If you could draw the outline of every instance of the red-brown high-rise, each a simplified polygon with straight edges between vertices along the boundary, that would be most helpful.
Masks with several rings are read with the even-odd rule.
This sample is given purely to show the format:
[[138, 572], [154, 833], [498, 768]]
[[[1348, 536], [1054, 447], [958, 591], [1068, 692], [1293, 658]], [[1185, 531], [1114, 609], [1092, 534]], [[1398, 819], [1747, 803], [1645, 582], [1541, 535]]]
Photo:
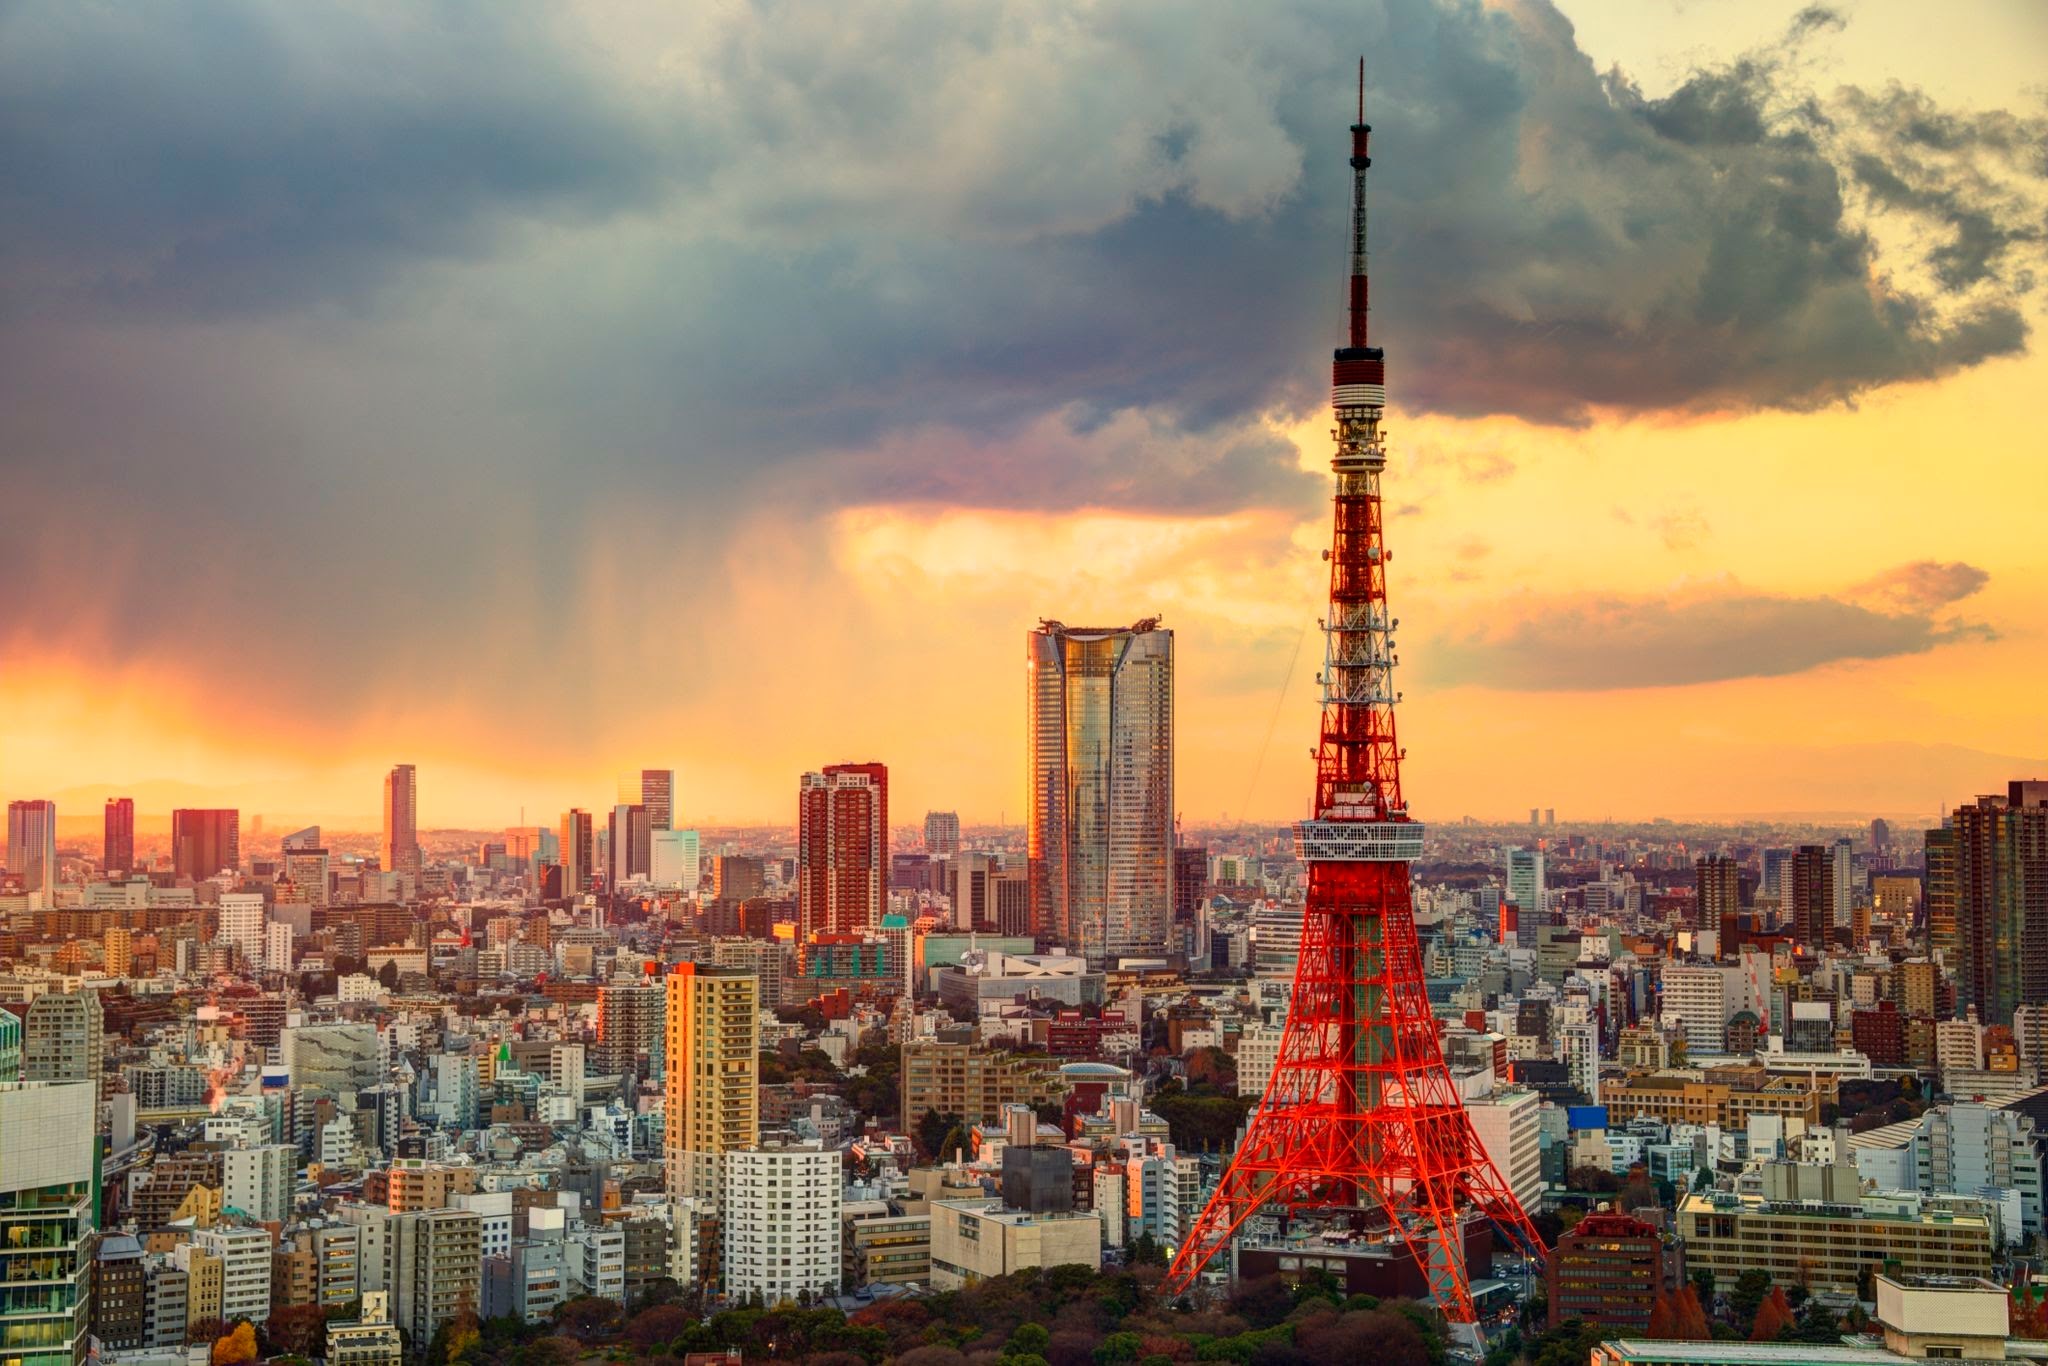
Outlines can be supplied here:
[[1247, 1132], [1213, 1197], [1190, 1230], [1168, 1274], [1169, 1291], [1186, 1290], [1254, 1214], [1380, 1231], [1407, 1244], [1446, 1317], [1465, 1323], [1475, 1318], [1464, 1258], [1464, 1223], [1479, 1214], [1531, 1254], [1542, 1249], [1541, 1237], [1481, 1145], [1442, 1058], [1438, 1029], [1429, 1005], [1411, 902], [1410, 861], [1421, 853], [1423, 827], [1411, 819], [1402, 796], [1393, 683], [1396, 620], [1388, 611], [1380, 477], [1386, 457], [1381, 424], [1385, 402], [1384, 354], [1368, 344], [1366, 170], [1370, 163], [1361, 66], [1359, 120], [1352, 128], [1353, 199], [1348, 344], [1334, 355], [1335, 487], [1330, 589], [1314, 816], [1296, 826], [1297, 850], [1309, 869], [1300, 954], [1277, 1065]]
[[881, 763], [831, 764], [819, 772], [802, 775], [798, 828], [798, 919], [799, 953], [806, 953], [813, 937], [820, 934], [864, 933], [878, 930], [887, 905], [887, 877], [889, 864], [888, 772]]

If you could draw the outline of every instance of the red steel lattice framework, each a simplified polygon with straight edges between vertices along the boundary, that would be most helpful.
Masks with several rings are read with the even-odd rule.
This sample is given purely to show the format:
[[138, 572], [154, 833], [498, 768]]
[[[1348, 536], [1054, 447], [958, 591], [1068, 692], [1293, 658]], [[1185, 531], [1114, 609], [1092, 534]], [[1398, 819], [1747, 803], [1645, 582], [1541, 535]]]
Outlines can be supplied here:
[[1366, 171], [1370, 163], [1360, 64], [1359, 121], [1352, 126], [1353, 195], [1348, 344], [1334, 353], [1335, 489], [1330, 588], [1314, 818], [1296, 825], [1296, 845], [1309, 873], [1300, 952], [1276, 1068], [1235, 1156], [1171, 1265], [1166, 1289], [1185, 1291], [1253, 1216], [1322, 1217], [1368, 1230], [1384, 1219], [1387, 1236], [1406, 1242], [1447, 1319], [1472, 1323], [1474, 1310], [1465, 1267], [1464, 1222], [1480, 1214], [1527, 1253], [1541, 1253], [1542, 1239], [1479, 1141], [1445, 1064], [1427, 995], [1411, 900], [1410, 861], [1421, 853], [1423, 826], [1410, 819], [1401, 792], [1392, 680], [1397, 620], [1388, 615], [1380, 479], [1384, 463], [1384, 353], [1368, 344]]

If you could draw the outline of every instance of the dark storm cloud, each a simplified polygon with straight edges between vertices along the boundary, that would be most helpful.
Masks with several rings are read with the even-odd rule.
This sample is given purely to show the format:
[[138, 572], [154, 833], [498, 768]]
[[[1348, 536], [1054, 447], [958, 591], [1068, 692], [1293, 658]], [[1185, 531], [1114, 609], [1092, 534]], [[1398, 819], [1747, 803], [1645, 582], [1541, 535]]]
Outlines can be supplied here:
[[[1991, 633], [1981, 624], [1936, 619], [1934, 611], [1974, 592], [1989, 577], [1969, 566], [1921, 564], [1902, 567], [1843, 596], [1795, 597], [1740, 592], [1681, 601], [1600, 596], [1496, 604], [1490, 615], [1513, 618], [1493, 630], [1433, 641], [1424, 671], [1430, 682], [1449, 685], [1470, 684], [1520, 691], [1597, 690], [1664, 687], [1793, 674], [1832, 663], [1921, 653], [1958, 640], [1987, 638]], [[1878, 609], [1850, 599], [1875, 596], [1887, 605]]]
[[[0, 614], [0, 641], [79, 634], [104, 650], [163, 646], [249, 678], [286, 670], [317, 704], [384, 677], [440, 678], [459, 622], [468, 668], [518, 678], [536, 653], [602, 655], [622, 644], [587, 612], [589, 559], [625, 517], [662, 552], [604, 592], [628, 614], [722, 591], [737, 529], [764, 507], [798, 518], [870, 500], [1192, 513], [1313, 504], [1323, 493], [1262, 419], [1312, 411], [1338, 314], [1351, 51], [1368, 53], [1375, 138], [1375, 328], [1404, 408], [1579, 423], [1593, 413], [1813, 406], [2019, 350], [2042, 205], [2038, 119], [1952, 114], [1909, 90], [1816, 97], [1767, 59], [1699, 72], [1663, 99], [1596, 72], [1555, 10], [1419, 0], [1299, 0], [1274, 6], [788, 0], [772, 6], [525, 7], [470, 0], [304, 5], [40, 2], [0, 9], [0, 504], [38, 510], [0, 541], [0, 576], [68, 583], [64, 621]], [[1857, 214], [1862, 200], [1928, 238], [1896, 263], [1879, 254]], [[552, 670], [534, 705], [587, 706], [601, 682]], [[1828, 13], [1811, 12], [1794, 35], [1825, 42]], [[95, 547], [94, 574], [74, 573], [80, 540]]]
[[55, 309], [99, 307], [124, 312], [286, 311], [310, 299], [378, 287], [396, 263], [488, 251], [508, 209], [588, 220], [650, 197], [665, 157], [648, 142], [645, 120], [614, 93], [604, 73], [542, 9], [474, 3], [411, 6], [166, 3], [135, 6], [87, 2], [10, 6], [0, 22], [0, 212], [8, 223], [0, 254], [11, 292]]

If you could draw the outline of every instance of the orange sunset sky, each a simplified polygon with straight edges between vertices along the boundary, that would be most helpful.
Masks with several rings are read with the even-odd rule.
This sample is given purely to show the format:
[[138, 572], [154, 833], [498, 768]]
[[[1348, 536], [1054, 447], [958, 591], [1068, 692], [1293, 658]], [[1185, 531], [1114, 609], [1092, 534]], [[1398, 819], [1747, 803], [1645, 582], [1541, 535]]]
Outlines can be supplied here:
[[791, 821], [797, 774], [842, 759], [888, 762], [898, 815], [1022, 820], [1024, 632], [1040, 617], [1110, 625], [1157, 613], [1177, 633], [1177, 804], [1190, 820], [1297, 817], [1308, 795], [1329, 444], [1318, 396], [1339, 320], [1348, 55], [1373, 69], [1375, 341], [1388, 348], [1392, 457], [1386, 478], [1412, 804], [1425, 819], [1810, 813], [1921, 818], [2016, 775], [2048, 776], [2048, 362], [2041, 343], [2048, 12], [2028, 1], [1971, 3], [1931, 28], [1926, 5], [1869, 0], [1822, 13], [1763, 1], [1280, 4], [1209, 11], [1021, 3], [975, 7], [791, 5], [783, 33], [746, 7], [602, 6], [435, 21], [393, 4], [334, 18], [221, 5], [191, 24], [147, 10], [17, 10], [0, 21], [0, 78], [34, 104], [1, 257], [14, 301], [0, 323], [0, 798], [56, 797], [68, 833], [110, 793], [134, 793], [148, 829], [174, 804], [235, 805], [273, 825], [373, 826], [385, 768], [418, 764], [423, 826], [497, 826], [610, 802], [620, 772], [674, 766], [687, 822]]

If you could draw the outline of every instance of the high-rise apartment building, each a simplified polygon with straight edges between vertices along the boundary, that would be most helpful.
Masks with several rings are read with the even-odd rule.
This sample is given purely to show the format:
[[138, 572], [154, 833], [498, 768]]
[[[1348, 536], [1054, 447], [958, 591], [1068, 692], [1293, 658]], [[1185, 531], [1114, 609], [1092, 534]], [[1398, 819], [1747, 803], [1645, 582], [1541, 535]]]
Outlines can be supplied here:
[[633, 1070], [642, 1077], [659, 1077], [663, 1074], [665, 993], [661, 984], [607, 984], [598, 988], [597, 1042], [594, 1061], [599, 1074], [618, 1076]]
[[1789, 872], [1789, 895], [1784, 904], [1793, 934], [1800, 943], [1818, 947], [1828, 944], [1832, 932], [1834, 904], [1834, 862], [1830, 849], [1817, 844], [1797, 846]]
[[261, 970], [266, 958], [265, 909], [263, 896], [259, 893], [226, 893], [221, 896], [218, 911], [218, 940], [235, 946], [241, 953], [246, 968], [251, 971]]
[[1545, 856], [1543, 850], [1514, 847], [1507, 851], [1505, 876], [1507, 899], [1516, 906], [1517, 946], [1533, 948], [1539, 943], [1541, 929], [1548, 924]]
[[1832, 895], [1832, 924], [1837, 930], [1850, 927], [1855, 898], [1853, 845], [1848, 838], [1838, 838], [1831, 846], [1830, 890]]
[[1955, 810], [1945, 830], [1928, 834], [1930, 920], [1944, 902], [1954, 905], [1957, 1010], [1975, 1006], [1984, 1021], [2009, 1020], [2017, 1006], [2048, 1003], [2048, 783], [2013, 782], [2005, 794], [1988, 795]]
[[224, 870], [234, 871], [240, 868], [239, 813], [234, 809], [177, 809], [172, 812], [172, 850], [175, 876], [196, 881], [208, 879]]
[[134, 866], [134, 803], [132, 797], [107, 798], [104, 811], [104, 835], [102, 869], [109, 873], [130, 871]]
[[482, 1302], [482, 1218], [475, 1210], [442, 1208], [394, 1215], [387, 1220], [386, 1286], [391, 1297], [393, 1321], [416, 1343], [430, 1342], [439, 1328], [463, 1316], [479, 1313]]
[[591, 814], [579, 808], [571, 808], [562, 818], [559, 840], [559, 855], [562, 874], [562, 893], [565, 898], [577, 898], [590, 889], [593, 876], [593, 828]]
[[932, 857], [952, 856], [960, 851], [960, 822], [957, 812], [947, 811], [931, 811], [925, 817], [924, 836], [925, 852]]
[[0, 1304], [0, 1341], [7, 1343], [6, 1361], [24, 1366], [78, 1366], [86, 1357], [92, 1252], [95, 1241], [97, 1180], [96, 1093], [89, 1085], [0, 1081], [0, 1239], [0, 1283], [11, 1288]]
[[887, 877], [889, 866], [888, 771], [881, 763], [836, 764], [802, 776], [799, 797], [797, 874], [798, 884], [798, 935], [800, 946], [820, 934], [863, 933], [878, 928], [887, 904]]
[[674, 829], [676, 782], [676, 771], [663, 769], [643, 769], [640, 774], [638, 804], [645, 808], [648, 825], [651, 831], [665, 831]]
[[53, 800], [16, 800], [8, 805], [7, 869], [22, 878], [24, 889], [48, 897], [54, 893], [57, 871], [55, 845], [56, 809]]
[[1733, 858], [1720, 854], [1700, 856], [1695, 862], [1696, 902], [1696, 923], [1700, 928], [1725, 933], [1724, 926], [1732, 926], [1740, 909], [1741, 887], [1740, 868]]
[[36, 997], [28, 1009], [23, 1033], [22, 1080], [34, 1082], [92, 1082], [96, 1094], [101, 1082], [104, 1057], [104, 1015], [97, 991], [88, 988], [72, 992], [48, 992]]
[[1952, 825], [1926, 831], [1924, 848], [1926, 921], [1929, 948], [1951, 967], [1958, 963], [1960, 948], [1958, 933], [1957, 906], [1959, 892], [1956, 864], [1956, 832]]
[[1127, 955], [1156, 956], [1167, 950], [1172, 910], [1174, 747], [1173, 633], [1149, 617], [1127, 628], [1073, 628], [1046, 620], [1027, 636], [1028, 857], [1032, 881], [1033, 929], [1099, 965]]
[[717, 1201], [726, 1153], [754, 1145], [758, 1139], [759, 990], [753, 972], [680, 962], [666, 979], [666, 1077], [664, 1117], [668, 1192], [673, 1196]]
[[418, 873], [423, 859], [418, 841], [416, 770], [413, 764], [398, 764], [385, 777], [383, 838], [381, 850], [383, 868], [387, 871]]

